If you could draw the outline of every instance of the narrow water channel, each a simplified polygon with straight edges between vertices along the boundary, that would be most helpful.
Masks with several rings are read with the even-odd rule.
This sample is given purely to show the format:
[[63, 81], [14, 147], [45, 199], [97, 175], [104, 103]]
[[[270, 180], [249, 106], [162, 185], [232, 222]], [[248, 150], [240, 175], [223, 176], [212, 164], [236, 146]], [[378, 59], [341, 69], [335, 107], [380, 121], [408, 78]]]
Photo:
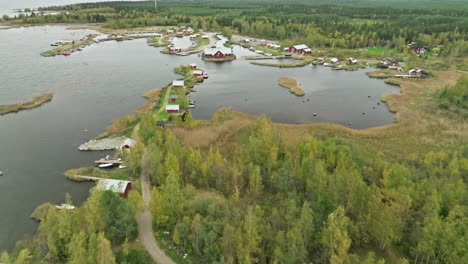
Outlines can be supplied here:
[[[148, 46], [145, 39], [117, 42], [105, 42], [90, 46], [68, 57], [60, 56], [48, 58], [41, 57], [39, 53], [50, 48], [49, 43], [59, 39], [78, 39], [92, 32], [88, 30], [71, 31], [62, 26], [47, 26], [0, 30], [0, 56], [1, 60], [0, 83], [0, 104], [12, 103], [44, 92], [55, 92], [53, 101], [35, 109], [0, 117], [0, 170], [6, 171], [5, 176], [0, 177], [0, 250], [11, 249], [16, 241], [36, 233], [37, 224], [28, 218], [36, 206], [44, 202], [62, 203], [66, 193], [70, 193], [74, 201], [78, 204], [85, 200], [92, 183], [77, 184], [65, 179], [63, 173], [66, 169], [90, 165], [95, 158], [103, 157], [104, 153], [79, 152], [76, 147], [101, 133], [114, 120], [129, 114], [145, 102], [142, 94], [148, 90], [163, 86], [180, 76], [173, 74], [173, 68], [179, 65], [196, 62], [210, 75], [209, 79], [195, 89], [191, 96], [198, 103], [193, 112], [195, 118], [209, 119], [214, 111], [222, 107], [232, 107], [236, 110], [252, 114], [267, 114], [273, 121], [288, 123], [330, 122], [346, 125], [351, 121], [352, 127], [360, 129], [392, 123], [394, 118], [384, 104], [377, 105], [381, 94], [398, 92], [398, 88], [384, 84], [381, 80], [369, 79], [362, 70], [356, 72], [332, 71], [328, 68], [307, 66], [293, 69], [265, 67], [252, 65], [241, 57], [253, 53], [240, 47], [234, 49], [239, 60], [223, 63], [203, 62], [198, 54], [186, 56], [161, 55], [160, 49]], [[277, 84], [280, 75], [298, 79], [307, 94], [303, 97], [296, 97]]]

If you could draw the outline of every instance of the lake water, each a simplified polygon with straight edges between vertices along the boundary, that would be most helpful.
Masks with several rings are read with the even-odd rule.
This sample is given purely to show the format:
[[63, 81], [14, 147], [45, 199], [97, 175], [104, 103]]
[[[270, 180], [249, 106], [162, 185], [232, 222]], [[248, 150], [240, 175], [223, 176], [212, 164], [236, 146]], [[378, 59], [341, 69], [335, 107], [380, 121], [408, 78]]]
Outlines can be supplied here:
[[[76, 3], [95, 2], [103, 2], [107, 0], [0, 0], [0, 16], [5, 14], [10, 15], [15, 15], [15, 12], [13, 12], [13, 9], [36, 8], [41, 7], [56, 6], [72, 4]], [[120, 1], [118, 0], [112, 0], [115, 1]], [[132, 0], [125, 0], [128, 1], [132, 1]], [[133, 0], [134, 1], [138, 0]]]
[[[76, 150], [79, 145], [103, 132], [113, 120], [132, 113], [139, 106], [145, 103], [143, 93], [151, 89], [163, 86], [180, 77], [172, 72], [174, 67], [195, 62], [205, 69], [210, 78], [196, 88], [197, 92], [190, 95], [198, 103], [193, 112], [195, 118], [209, 119], [214, 111], [222, 107], [232, 107], [236, 110], [252, 114], [268, 114], [274, 121], [287, 123], [332, 122], [346, 125], [350, 121], [353, 128], [364, 128], [392, 123], [393, 117], [384, 104], [377, 105], [379, 95], [398, 91], [397, 87], [384, 84], [381, 80], [369, 79], [362, 70], [357, 72], [332, 71], [328, 68], [307, 66], [302, 68], [284, 69], [252, 65], [241, 57], [253, 54], [248, 50], [238, 47], [233, 50], [240, 59], [223, 63], [204, 62], [198, 54], [189, 56], [177, 56], [160, 54], [160, 49], [148, 46], [145, 39], [118, 42], [114, 41], [101, 43], [87, 47], [82, 52], [74, 53], [68, 57], [61, 56], [46, 58], [38, 54], [50, 48], [50, 43], [58, 39], [78, 39], [92, 32], [88, 30], [69, 31], [62, 26], [47, 26], [0, 30], [0, 55], [2, 66], [0, 73], [0, 104], [12, 103], [46, 92], [55, 92], [54, 100], [38, 108], [0, 117], [0, 170], [6, 171], [5, 176], [0, 177], [0, 251], [12, 248], [17, 240], [22, 239], [35, 233], [37, 226], [29, 217], [36, 206], [44, 202], [62, 203], [66, 193], [70, 193], [74, 201], [78, 204], [85, 200], [92, 183], [77, 184], [65, 179], [62, 173], [68, 169], [90, 165], [94, 159], [104, 156], [103, 152], [85, 153]], [[281, 75], [296, 78], [302, 85], [306, 93], [305, 97], [297, 97], [276, 83]]]

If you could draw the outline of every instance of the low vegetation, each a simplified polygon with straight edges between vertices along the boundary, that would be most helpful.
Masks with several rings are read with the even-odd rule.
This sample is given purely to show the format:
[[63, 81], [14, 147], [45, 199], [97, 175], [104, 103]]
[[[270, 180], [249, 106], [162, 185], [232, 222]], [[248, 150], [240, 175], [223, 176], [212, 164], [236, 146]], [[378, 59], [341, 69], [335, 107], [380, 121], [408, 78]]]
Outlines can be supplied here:
[[53, 97], [53, 93], [46, 93], [48, 94], [43, 94], [32, 98], [20, 103], [4, 105], [0, 105], [0, 115], [3, 115], [11, 113], [15, 113], [20, 111], [34, 108], [38, 107], [47, 102], [51, 101]]
[[465, 118], [468, 118], [468, 76], [462, 76], [454, 86], [446, 87], [437, 93], [438, 97], [438, 104], [440, 108], [459, 114]]
[[298, 81], [292, 78], [286, 77], [282, 77], [280, 78], [279, 79], [279, 85], [289, 89], [289, 91], [297, 96], [304, 96], [305, 94], [304, 90], [299, 86]]

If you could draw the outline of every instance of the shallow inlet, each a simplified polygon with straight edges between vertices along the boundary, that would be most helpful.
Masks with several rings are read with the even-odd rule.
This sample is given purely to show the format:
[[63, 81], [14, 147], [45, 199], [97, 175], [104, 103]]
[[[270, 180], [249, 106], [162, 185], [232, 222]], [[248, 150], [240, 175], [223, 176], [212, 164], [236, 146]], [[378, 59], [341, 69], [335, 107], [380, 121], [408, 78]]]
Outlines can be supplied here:
[[[398, 92], [398, 88], [367, 77], [362, 70], [357, 72], [332, 71], [328, 68], [307, 66], [300, 68], [284, 69], [252, 65], [240, 57], [254, 54], [238, 46], [234, 50], [239, 59], [230, 62], [218, 63], [205, 62], [196, 54], [189, 56], [162, 55], [159, 48], [148, 47], [144, 39], [118, 42], [112, 41], [90, 46], [67, 57], [62, 56], [43, 58], [38, 54], [50, 48], [49, 44], [58, 39], [78, 39], [94, 31], [87, 30], [68, 31], [62, 26], [37, 27], [0, 30], [0, 53], [3, 67], [0, 73], [0, 104], [18, 101], [46, 92], [53, 92], [55, 96], [53, 101], [36, 109], [0, 117], [0, 143], [5, 151], [0, 152], [0, 169], [8, 173], [0, 179], [0, 206], [2, 213], [0, 220], [0, 251], [12, 248], [17, 240], [35, 233], [37, 224], [28, 218], [37, 205], [48, 201], [59, 204], [64, 202], [66, 192], [70, 193], [74, 201], [78, 204], [85, 200], [92, 184], [85, 183], [77, 184], [65, 179], [63, 172], [67, 169], [90, 165], [96, 159], [105, 156], [105, 152], [85, 153], [77, 151], [78, 146], [101, 133], [114, 120], [129, 114], [146, 101], [142, 96], [146, 91], [163, 86], [180, 76], [173, 73], [174, 67], [195, 62], [209, 74], [210, 78], [196, 88], [197, 92], [191, 94], [191, 99], [197, 100], [197, 107], [193, 111], [195, 118], [209, 119], [214, 111], [222, 107], [232, 107], [236, 110], [254, 114], [268, 114], [273, 121], [288, 123], [331, 122], [347, 125], [351, 121], [354, 128], [363, 128], [393, 123], [393, 117], [384, 104], [376, 105], [379, 95], [391, 92]], [[306, 93], [304, 97], [298, 98], [276, 83], [281, 75], [298, 79]], [[364, 117], [362, 111], [368, 112]]]

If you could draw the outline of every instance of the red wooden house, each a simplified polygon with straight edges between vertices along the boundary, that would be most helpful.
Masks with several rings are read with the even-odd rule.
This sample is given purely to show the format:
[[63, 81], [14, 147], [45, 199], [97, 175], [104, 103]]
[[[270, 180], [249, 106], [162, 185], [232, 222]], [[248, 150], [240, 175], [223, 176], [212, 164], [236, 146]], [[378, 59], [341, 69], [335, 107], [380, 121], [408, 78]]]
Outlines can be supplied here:
[[194, 72], [193, 70], [193, 75], [199, 78], [203, 78], [204, 74], [205, 73], [201, 70], [195, 70]]
[[166, 105], [166, 112], [169, 113], [178, 113], [180, 112], [180, 108], [179, 105], [168, 105], [170, 104]]
[[289, 48], [289, 52], [294, 53], [305, 54], [307, 55], [312, 53], [312, 49], [310, 49], [307, 45], [303, 44], [299, 45], [296, 45]]

